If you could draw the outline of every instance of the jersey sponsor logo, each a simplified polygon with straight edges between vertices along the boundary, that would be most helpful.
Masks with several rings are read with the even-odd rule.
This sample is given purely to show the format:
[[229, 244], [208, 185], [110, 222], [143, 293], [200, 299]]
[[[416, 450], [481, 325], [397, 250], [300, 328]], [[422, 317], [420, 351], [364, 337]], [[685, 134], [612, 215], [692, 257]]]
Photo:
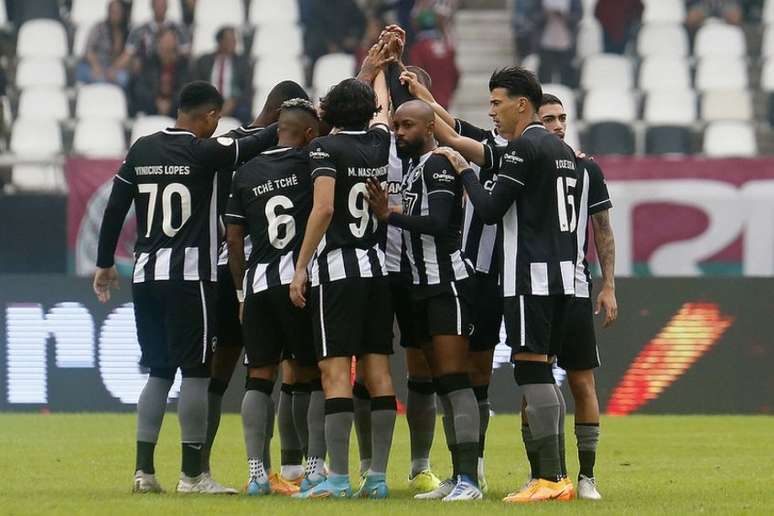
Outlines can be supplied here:
[[233, 144], [234, 143], [234, 139], [229, 137], [219, 137], [218, 139], [217, 137], [217, 142], [222, 145], [227, 147]]
[[519, 157], [516, 153], [516, 151], [512, 151], [508, 153], [505, 153], [502, 157], [502, 161], [508, 163], [515, 165], [519, 164], [524, 162], [523, 158]]
[[484, 189], [489, 192], [493, 191], [495, 184], [497, 180], [497, 175], [492, 175], [494, 176], [490, 179], [485, 181], [483, 185]]
[[442, 182], [451, 183], [455, 182], [455, 176], [451, 174], [445, 169], [440, 172], [432, 174], [433, 179]]
[[317, 160], [326, 159], [330, 158], [330, 154], [324, 151], [320, 148], [318, 148], [314, 150], [309, 152], [309, 158], [312, 159]]

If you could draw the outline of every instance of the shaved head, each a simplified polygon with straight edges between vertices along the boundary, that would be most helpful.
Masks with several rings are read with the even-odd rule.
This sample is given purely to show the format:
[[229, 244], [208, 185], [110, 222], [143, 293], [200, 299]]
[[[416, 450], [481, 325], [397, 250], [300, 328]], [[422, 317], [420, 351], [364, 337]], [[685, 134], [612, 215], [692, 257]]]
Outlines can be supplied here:
[[433, 108], [427, 103], [421, 100], [411, 100], [402, 104], [396, 111], [393, 117], [393, 123], [398, 153], [401, 155], [415, 158], [435, 148], [434, 130], [435, 124], [435, 114]]
[[433, 108], [429, 104], [422, 100], [414, 99], [401, 104], [395, 113], [395, 117], [403, 116], [407, 116], [423, 122], [429, 122], [434, 121], [435, 116]]

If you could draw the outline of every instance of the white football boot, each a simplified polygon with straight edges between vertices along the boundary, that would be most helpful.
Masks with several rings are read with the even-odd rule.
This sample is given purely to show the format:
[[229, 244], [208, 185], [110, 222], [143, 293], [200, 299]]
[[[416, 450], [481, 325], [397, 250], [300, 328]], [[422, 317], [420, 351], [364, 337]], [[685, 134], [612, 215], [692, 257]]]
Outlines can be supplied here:
[[193, 478], [182, 474], [175, 490], [179, 493], [224, 494], [230, 495], [238, 493], [237, 489], [226, 487], [213, 480], [209, 473], [203, 473], [198, 476]]
[[421, 493], [414, 496], [415, 499], [424, 500], [443, 499], [450, 494], [453, 490], [455, 486], [456, 482], [452, 478], [444, 480], [440, 483], [438, 487], [431, 491], [425, 493]]
[[443, 502], [450, 502], [465, 501], [478, 500], [483, 498], [483, 493], [478, 487], [471, 482], [466, 480], [462, 476], [458, 476], [457, 482], [450, 494], [443, 498]]
[[578, 499], [592, 500], [597, 501], [603, 499], [597, 488], [596, 481], [593, 477], [590, 478], [580, 474], [578, 481], [577, 494]]
[[161, 486], [157, 480], [154, 474], [147, 474], [140, 470], [135, 471], [132, 492], [141, 494], [148, 493], [162, 493], [164, 492]]

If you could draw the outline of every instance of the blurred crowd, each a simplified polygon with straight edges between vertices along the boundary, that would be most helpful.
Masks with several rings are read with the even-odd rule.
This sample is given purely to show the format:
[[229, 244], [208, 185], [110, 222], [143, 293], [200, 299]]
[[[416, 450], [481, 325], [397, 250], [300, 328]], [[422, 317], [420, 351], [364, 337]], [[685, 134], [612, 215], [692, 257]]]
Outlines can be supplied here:
[[[577, 71], [575, 59], [580, 23], [585, 14], [582, 0], [515, 0], [513, 21], [517, 52], [520, 59], [524, 59], [531, 55], [539, 56], [540, 63], [538, 73], [541, 82], [566, 84], [571, 87], [577, 87]], [[604, 53], [625, 54], [640, 25], [644, 8], [643, 0], [597, 0], [593, 14], [603, 29]], [[734, 26], [759, 19], [763, 0], [684, 0], [686, 9], [685, 25], [692, 36], [708, 18], [719, 18]]]

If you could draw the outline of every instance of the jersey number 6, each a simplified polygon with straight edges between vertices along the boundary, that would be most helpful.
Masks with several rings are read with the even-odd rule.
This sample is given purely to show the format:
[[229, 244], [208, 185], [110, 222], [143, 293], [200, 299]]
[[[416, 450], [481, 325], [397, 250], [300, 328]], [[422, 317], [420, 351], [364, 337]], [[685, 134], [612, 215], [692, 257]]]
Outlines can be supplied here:
[[[292, 200], [285, 196], [279, 195], [271, 198], [265, 205], [265, 213], [268, 223], [268, 238], [271, 245], [279, 250], [285, 248], [288, 244], [296, 235], [296, 224], [294, 218], [287, 213], [281, 214], [276, 213], [278, 208], [288, 210], [293, 208]], [[280, 238], [280, 228], [284, 227], [284, 236]]]

